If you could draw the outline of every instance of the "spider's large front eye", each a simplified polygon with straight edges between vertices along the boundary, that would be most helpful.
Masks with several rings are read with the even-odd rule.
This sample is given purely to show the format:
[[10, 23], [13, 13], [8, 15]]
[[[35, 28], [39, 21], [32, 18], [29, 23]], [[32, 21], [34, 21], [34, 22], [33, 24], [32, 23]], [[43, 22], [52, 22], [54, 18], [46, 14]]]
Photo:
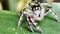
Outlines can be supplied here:
[[39, 10], [39, 7], [36, 7], [36, 10]]
[[38, 9], [38, 7], [35, 8]]

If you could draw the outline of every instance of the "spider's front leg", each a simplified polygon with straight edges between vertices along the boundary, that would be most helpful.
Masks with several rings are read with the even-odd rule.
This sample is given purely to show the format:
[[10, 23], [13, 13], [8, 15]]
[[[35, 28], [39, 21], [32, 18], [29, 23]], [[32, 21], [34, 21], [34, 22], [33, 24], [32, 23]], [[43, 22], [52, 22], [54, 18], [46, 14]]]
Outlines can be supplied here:
[[19, 26], [20, 26], [23, 15], [23, 11], [22, 13], [21, 11], [18, 19], [18, 24], [17, 28], [19, 28]]
[[39, 27], [37, 23], [35, 23], [35, 20], [31, 18], [30, 17], [31, 21], [31, 22], [36, 29], [41, 33], [43, 32], [40, 27]]
[[34, 32], [34, 30], [33, 30], [31, 25], [31, 21], [30, 17], [26, 16], [28, 17], [26, 17], [28, 22], [28, 28], [32, 31], [30, 32]]
[[52, 16], [54, 16], [56, 22], [60, 22], [57, 20], [59, 19], [55, 12], [54, 13], [52, 9], [49, 9], [50, 13], [51, 11]]

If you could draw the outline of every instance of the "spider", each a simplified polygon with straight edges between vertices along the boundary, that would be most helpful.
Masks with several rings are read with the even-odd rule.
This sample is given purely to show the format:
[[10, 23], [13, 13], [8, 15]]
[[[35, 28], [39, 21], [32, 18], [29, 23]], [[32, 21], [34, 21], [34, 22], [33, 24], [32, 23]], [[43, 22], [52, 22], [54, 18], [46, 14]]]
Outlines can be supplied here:
[[43, 8], [41, 8], [43, 7], [39, 5], [42, 3], [36, 1], [32, 3], [30, 3], [28, 4], [30, 8], [31, 9], [28, 9], [26, 8], [21, 11], [20, 12], [18, 23], [18, 29], [20, 26], [23, 15], [25, 15], [28, 23], [28, 26], [32, 33], [33, 32], [35, 31], [32, 29], [31, 23], [40, 33], [43, 32], [39, 26], [35, 21], [36, 20], [40, 20], [41, 21], [46, 15], [46, 14], [50, 12], [54, 17], [58, 23], [58, 18], [55, 12], [53, 12], [52, 7], [48, 6], [47, 5], [47, 9]]

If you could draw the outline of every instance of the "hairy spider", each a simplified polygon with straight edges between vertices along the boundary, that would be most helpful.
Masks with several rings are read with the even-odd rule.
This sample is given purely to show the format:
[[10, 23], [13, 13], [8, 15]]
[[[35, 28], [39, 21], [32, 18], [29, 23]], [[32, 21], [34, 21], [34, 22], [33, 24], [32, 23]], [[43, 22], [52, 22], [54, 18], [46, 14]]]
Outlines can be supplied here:
[[29, 29], [33, 32], [35, 31], [32, 29], [31, 23], [40, 33], [43, 32], [36, 22], [34, 21], [36, 20], [40, 20], [41, 21], [46, 15], [46, 14], [50, 12], [54, 17], [58, 23], [58, 18], [55, 12], [53, 12], [52, 7], [48, 6], [47, 6], [46, 10], [45, 8], [41, 8], [43, 7], [39, 5], [42, 3], [38, 2], [34, 2], [27, 4], [29, 5], [30, 9], [28, 9], [26, 8], [21, 11], [20, 10], [20, 14], [18, 22], [18, 29], [19, 27], [20, 26], [23, 15], [25, 15], [27, 20]]

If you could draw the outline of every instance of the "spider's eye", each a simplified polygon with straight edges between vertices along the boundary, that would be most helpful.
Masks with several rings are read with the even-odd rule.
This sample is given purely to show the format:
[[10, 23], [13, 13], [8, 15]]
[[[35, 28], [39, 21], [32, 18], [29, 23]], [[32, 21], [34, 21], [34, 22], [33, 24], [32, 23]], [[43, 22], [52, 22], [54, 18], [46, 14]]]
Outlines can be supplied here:
[[36, 9], [39, 9], [39, 7], [36, 7]]

